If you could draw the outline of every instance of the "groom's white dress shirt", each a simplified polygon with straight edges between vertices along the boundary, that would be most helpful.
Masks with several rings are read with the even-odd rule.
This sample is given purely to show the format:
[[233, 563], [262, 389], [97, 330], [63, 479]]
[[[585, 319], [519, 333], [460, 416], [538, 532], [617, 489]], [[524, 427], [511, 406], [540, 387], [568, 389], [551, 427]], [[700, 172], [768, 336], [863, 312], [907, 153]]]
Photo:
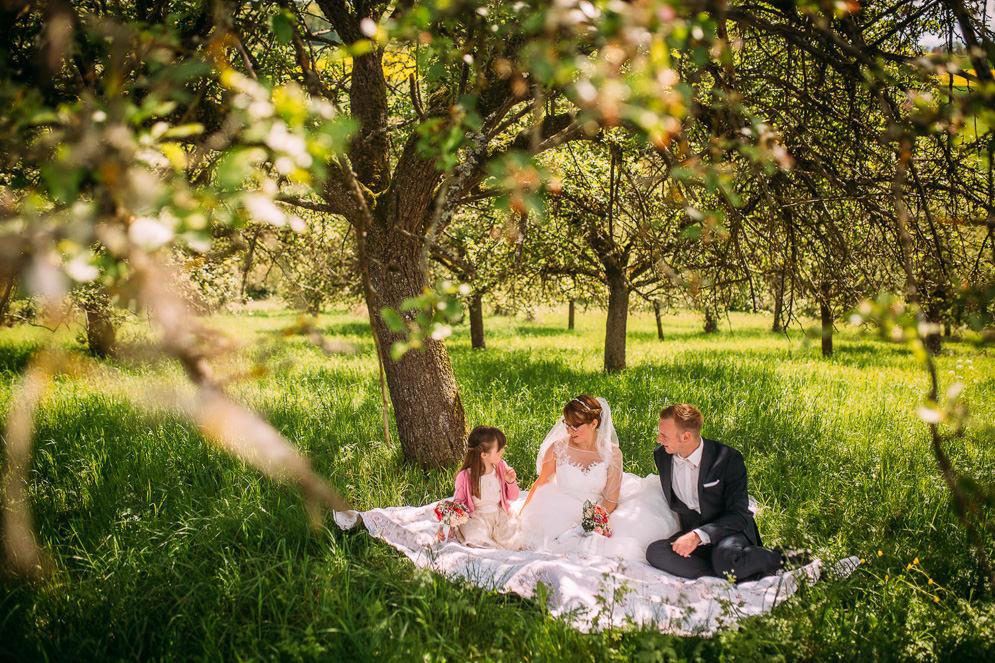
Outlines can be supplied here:
[[[700, 513], [700, 502], [697, 488], [703, 447], [703, 442], [699, 442], [697, 448], [687, 458], [683, 458], [678, 454], [673, 454], [672, 477], [672, 487], [677, 497], [689, 508]], [[710, 544], [710, 538], [705, 532], [700, 529], [691, 530], [697, 534], [703, 544]]]

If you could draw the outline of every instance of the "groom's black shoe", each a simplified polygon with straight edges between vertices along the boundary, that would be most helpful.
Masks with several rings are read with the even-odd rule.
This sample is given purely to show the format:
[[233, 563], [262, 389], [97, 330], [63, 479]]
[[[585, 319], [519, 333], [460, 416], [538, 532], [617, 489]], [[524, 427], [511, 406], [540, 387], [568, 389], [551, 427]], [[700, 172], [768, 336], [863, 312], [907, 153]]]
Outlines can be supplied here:
[[813, 561], [813, 555], [811, 551], [807, 549], [788, 549], [780, 547], [775, 547], [772, 549], [781, 555], [781, 570], [790, 570], [802, 567], [807, 565]]

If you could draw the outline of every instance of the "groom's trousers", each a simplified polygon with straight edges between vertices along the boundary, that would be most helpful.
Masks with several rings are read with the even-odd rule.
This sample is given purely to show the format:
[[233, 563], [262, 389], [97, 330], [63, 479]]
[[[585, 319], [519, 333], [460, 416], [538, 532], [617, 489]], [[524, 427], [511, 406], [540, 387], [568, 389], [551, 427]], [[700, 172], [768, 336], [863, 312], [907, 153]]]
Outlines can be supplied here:
[[672, 548], [673, 543], [683, 532], [666, 539], [659, 540], [649, 545], [646, 554], [647, 561], [654, 567], [680, 577], [697, 578], [704, 576], [733, 576], [739, 581], [750, 580], [773, 574], [781, 568], [782, 560], [779, 552], [752, 545], [744, 534], [735, 534], [724, 538], [712, 544], [700, 545], [687, 557], [679, 556]]

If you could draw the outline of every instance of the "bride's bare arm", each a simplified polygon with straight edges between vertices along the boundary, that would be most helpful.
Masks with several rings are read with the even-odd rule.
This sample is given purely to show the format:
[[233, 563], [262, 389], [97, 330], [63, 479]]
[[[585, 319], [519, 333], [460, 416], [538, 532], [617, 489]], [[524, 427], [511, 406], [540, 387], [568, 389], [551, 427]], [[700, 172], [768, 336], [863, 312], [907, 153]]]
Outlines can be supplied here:
[[622, 465], [622, 455], [620, 449], [613, 449], [612, 458], [608, 470], [608, 475], [605, 487], [602, 494], [602, 506], [609, 515], [615, 510], [618, 504], [621, 483]]
[[547, 450], [543, 459], [543, 463], [541, 467], [540, 475], [530, 489], [528, 496], [522, 508], [522, 512], [527, 507], [535, 492], [538, 487], [552, 480], [555, 475], [556, 468], [555, 455], [552, 444]]

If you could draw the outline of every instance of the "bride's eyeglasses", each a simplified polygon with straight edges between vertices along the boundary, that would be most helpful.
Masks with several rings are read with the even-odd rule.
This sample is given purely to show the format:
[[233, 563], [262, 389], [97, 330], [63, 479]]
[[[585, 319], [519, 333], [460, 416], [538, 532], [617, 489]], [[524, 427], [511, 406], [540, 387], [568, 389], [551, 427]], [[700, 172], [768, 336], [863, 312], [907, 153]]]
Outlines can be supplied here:
[[563, 422], [568, 432], [575, 432], [587, 424], [586, 422], [578, 425], [570, 425], [564, 418]]

